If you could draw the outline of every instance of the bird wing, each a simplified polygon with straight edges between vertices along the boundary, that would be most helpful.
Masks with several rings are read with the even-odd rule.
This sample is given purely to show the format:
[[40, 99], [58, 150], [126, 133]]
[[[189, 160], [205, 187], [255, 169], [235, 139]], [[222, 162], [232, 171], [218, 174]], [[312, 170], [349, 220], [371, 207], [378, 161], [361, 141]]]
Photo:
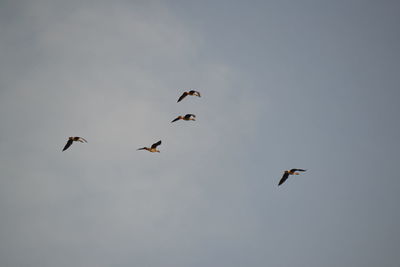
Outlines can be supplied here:
[[87, 143], [87, 140], [82, 137], [79, 137], [80, 140], [82, 140]]
[[73, 141], [74, 140], [69, 139], [64, 147], [62, 151], [64, 151], [70, 147], [72, 145]]
[[184, 92], [179, 98], [177, 102], [179, 102], [187, 96], [189, 94], [186, 92]]
[[161, 140], [159, 141], [158, 142], [153, 144], [151, 147], [151, 148], [155, 148], [160, 145], [161, 145]]
[[199, 97], [200, 97], [200, 93], [199, 92], [194, 90], [190, 90], [189, 93], [191, 95], [195, 95]]
[[176, 121], [180, 119], [180, 117], [175, 118], [172, 122], [171, 120], [171, 123]]
[[307, 170], [302, 169], [291, 169], [290, 172], [302, 171], [303, 172]]
[[278, 186], [284, 183], [287, 179], [289, 175], [289, 173], [287, 172], [285, 172], [282, 177], [278, 184]]
[[141, 148], [136, 149], [138, 150], [145, 150], [147, 148], [145, 147]]

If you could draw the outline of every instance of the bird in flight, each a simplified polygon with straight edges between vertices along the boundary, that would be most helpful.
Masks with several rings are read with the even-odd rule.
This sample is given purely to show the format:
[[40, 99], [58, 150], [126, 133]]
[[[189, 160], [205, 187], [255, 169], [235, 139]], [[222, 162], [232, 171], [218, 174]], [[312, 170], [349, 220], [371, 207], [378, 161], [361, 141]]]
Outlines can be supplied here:
[[140, 148], [136, 150], [146, 150], [150, 152], [157, 152], [161, 153], [159, 152], [161, 151], [157, 150], [157, 146], [161, 145], [161, 140], [153, 144], [152, 145], [150, 148], [146, 147]]
[[196, 116], [193, 114], [187, 114], [184, 116], [179, 116], [172, 121], [171, 123], [175, 122], [176, 121], [180, 120], [191, 121], [189, 120], [195, 121]]
[[278, 184], [278, 186], [282, 184], [288, 179], [289, 175], [297, 175], [301, 174], [298, 172], [304, 172], [307, 170], [301, 169], [292, 169], [290, 170], [285, 170], [283, 175], [281, 179]]
[[177, 102], [180, 102], [182, 100], [188, 95], [201, 97], [200, 93], [199, 92], [194, 90], [189, 90], [191, 91], [185, 92], [179, 97], [179, 98]]
[[62, 151], [65, 151], [66, 150], [71, 146], [74, 141], [78, 141], [82, 143], [84, 142], [88, 143], [87, 142], [84, 138], [80, 137], [69, 137], [68, 141], [67, 142]]

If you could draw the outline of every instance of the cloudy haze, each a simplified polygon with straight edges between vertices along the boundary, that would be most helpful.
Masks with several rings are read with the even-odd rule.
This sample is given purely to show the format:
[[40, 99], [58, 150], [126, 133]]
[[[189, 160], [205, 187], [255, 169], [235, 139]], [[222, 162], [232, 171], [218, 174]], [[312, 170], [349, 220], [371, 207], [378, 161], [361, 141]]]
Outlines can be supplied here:
[[[398, 266], [400, 261], [399, 162], [399, 135], [400, 5], [395, 1], [319, 1], [315, 0], [247, 1], [3, 1], [0, 6], [0, 266], [8, 267], [97, 266], [199, 267], [208, 266], [307, 266], [311, 267], [362, 266]], [[291, 168], [305, 168], [306, 172], [277, 187], [282, 171]], [[69, 136], [82, 136], [88, 140], [88, 144], [74, 143], [66, 152], [60, 152]], [[175, 103], [182, 92], [191, 88], [199, 90], [203, 97], [186, 97], [181, 103]], [[135, 150], [149, 145], [162, 139], [161, 154]], [[171, 119], [187, 113], [197, 114], [196, 122], [179, 121], [171, 124]]]

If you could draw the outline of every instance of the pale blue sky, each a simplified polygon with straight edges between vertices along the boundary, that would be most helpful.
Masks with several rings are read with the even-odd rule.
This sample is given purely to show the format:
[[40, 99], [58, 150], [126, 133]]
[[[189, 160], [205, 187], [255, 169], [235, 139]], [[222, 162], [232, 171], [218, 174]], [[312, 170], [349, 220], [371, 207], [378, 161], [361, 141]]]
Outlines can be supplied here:
[[[0, 1], [0, 248], [0, 267], [95, 266], [197, 267], [208, 266], [286, 266], [329, 267], [344, 266], [397, 267], [400, 261], [399, 164], [399, 136], [400, 6], [396, 1], [305, 1], [62, 1], [35, 0], [31, 1]], [[306, 168], [307, 172], [277, 187], [282, 171], [291, 168]], [[60, 152], [68, 136], [84, 136], [89, 144], [75, 144], [65, 152]], [[135, 149], [162, 139], [161, 153], [153, 154]], [[203, 97], [189, 97], [180, 103], [175, 103], [180, 94], [188, 88], [198, 89]], [[178, 114], [195, 113], [198, 121], [170, 123]]]

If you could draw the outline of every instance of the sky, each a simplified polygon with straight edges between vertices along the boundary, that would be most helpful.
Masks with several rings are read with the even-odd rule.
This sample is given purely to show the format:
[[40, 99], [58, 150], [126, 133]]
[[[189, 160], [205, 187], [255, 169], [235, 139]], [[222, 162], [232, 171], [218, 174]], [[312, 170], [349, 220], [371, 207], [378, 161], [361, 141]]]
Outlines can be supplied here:
[[[341, 0], [335, 1], [305, 0], [235, 1], [127, 1], [0, 0], [0, 266], [9, 267], [87, 267], [124, 266], [162, 267], [245, 266], [261, 267], [308, 266], [398, 267], [400, 260], [399, 160], [400, 68], [400, 5], [398, 1]], [[277, 186], [284, 170], [303, 167], [307, 171]], [[88, 144], [74, 143], [66, 152], [61, 152], [69, 136], [81, 136], [88, 140]], [[149, 145], [162, 139], [161, 154], [135, 150]], [[203, 97], [188, 97], [179, 103], [175, 102], [183, 92], [190, 89], [199, 90]], [[171, 124], [171, 119], [187, 113], [197, 114], [196, 122], [179, 121]]]

